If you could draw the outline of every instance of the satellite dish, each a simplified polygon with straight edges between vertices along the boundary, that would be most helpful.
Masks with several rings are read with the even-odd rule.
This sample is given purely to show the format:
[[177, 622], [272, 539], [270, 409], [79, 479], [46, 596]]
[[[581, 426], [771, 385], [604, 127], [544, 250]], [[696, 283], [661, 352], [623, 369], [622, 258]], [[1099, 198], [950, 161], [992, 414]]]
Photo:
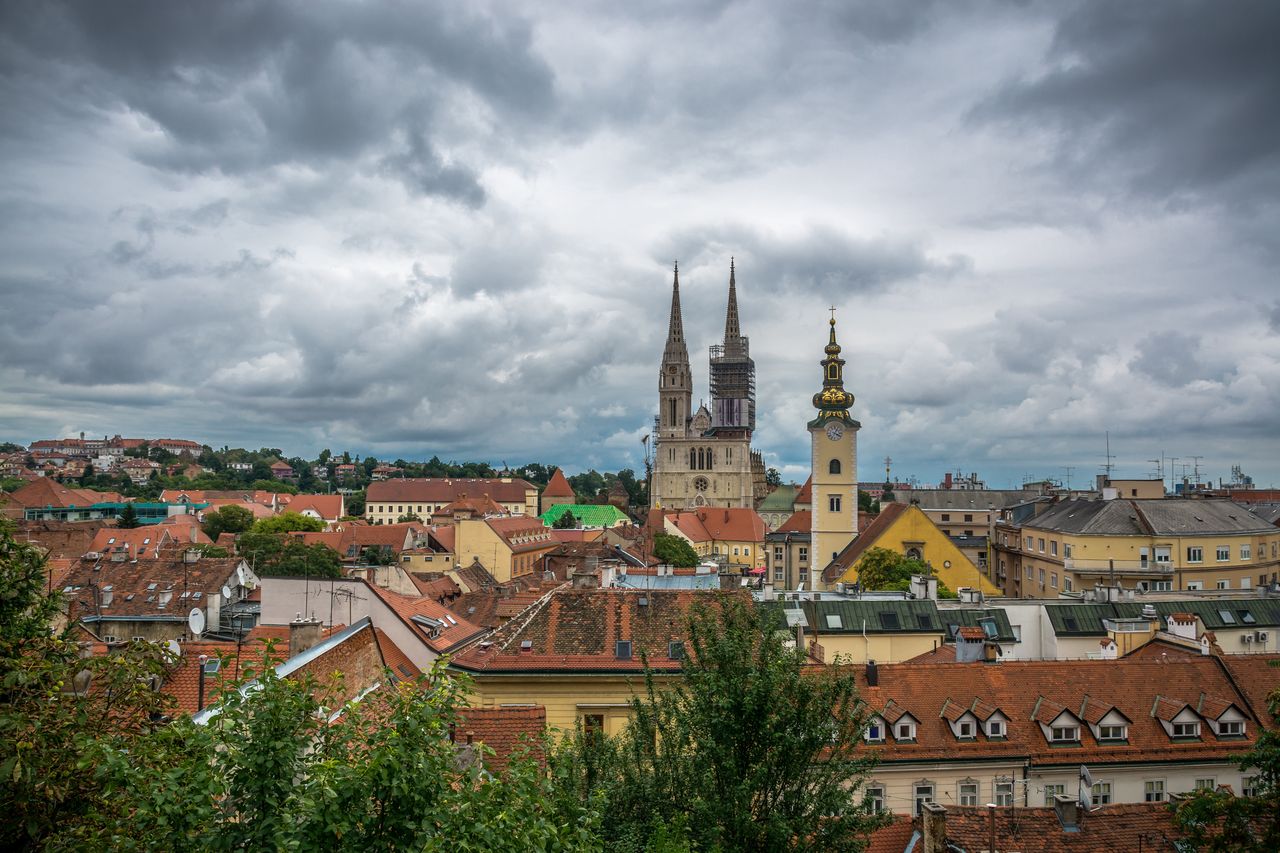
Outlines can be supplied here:
[[193, 608], [188, 617], [188, 626], [192, 636], [200, 636], [204, 631], [206, 624], [205, 614], [200, 608]]
[[1080, 767], [1080, 778], [1084, 785], [1091, 787], [1093, 784], [1093, 779], [1091, 774], [1087, 767], [1083, 763]]
[[171, 639], [166, 643], [169, 654], [173, 656], [176, 659], [180, 659], [181, 655], [181, 648], [177, 639]]
[[224, 599], [229, 601], [231, 597], [231, 589], [229, 585], [224, 585], [221, 590], [221, 593]]

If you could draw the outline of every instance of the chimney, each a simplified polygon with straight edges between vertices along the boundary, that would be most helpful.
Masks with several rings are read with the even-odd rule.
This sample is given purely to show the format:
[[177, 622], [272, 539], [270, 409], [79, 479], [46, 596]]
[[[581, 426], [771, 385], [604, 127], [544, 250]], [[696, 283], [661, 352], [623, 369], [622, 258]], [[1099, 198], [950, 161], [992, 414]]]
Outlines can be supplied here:
[[878, 669], [875, 660], [868, 660], [866, 664], [865, 674], [866, 682], [868, 687], [874, 687], [878, 686]]
[[921, 804], [921, 826], [923, 838], [923, 853], [947, 853], [946, 832], [946, 808], [934, 802], [926, 802]]
[[984, 642], [983, 655], [984, 662], [989, 663], [997, 663], [1000, 655], [1000, 649], [999, 644], [993, 641], [988, 640]]
[[321, 636], [321, 625], [317, 619], [303, 619], [300, 613], [297, 617], [289, 626], [289, 653], [290, 659], [308, 650], [319, 643]]
[[1057, 817], [1064, 831], [1070, 832], [1079, 831], [1079, 805], [1076, 799], [1059, 793], [1054, 798], [1054, 809]]
[[573, 589], [595, 589], [600, 587], [598, 574], [583, 570], [577, 570], [572, 573], [571, 579]]

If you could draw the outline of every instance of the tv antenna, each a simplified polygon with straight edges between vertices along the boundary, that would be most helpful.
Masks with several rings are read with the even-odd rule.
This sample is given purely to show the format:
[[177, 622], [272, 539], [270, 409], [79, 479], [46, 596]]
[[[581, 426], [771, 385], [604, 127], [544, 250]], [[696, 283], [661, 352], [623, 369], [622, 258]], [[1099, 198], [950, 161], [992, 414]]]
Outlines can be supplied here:
[[1200, 480], [1199, 461], [1204, 458], [1202, 455], [1192, 455], [1187, 458], [1193, 460], [1193, 474], [1195, 485], [1200, 485]]
[[1109, 436], [1109, 431], [1105, 431], [1105, 436], [1106, 446], [1104, 470], [1107, 479], [1110, 480], [1114, 466], [1113, 461], [1115, 457], [1110, 451]]

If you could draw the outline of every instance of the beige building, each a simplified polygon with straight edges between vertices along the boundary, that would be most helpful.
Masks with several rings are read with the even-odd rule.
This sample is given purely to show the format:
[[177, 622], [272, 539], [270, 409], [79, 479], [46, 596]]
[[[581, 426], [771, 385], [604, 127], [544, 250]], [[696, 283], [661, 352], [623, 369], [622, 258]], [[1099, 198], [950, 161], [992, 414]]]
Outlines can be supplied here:
[[1054, 597], [1104, 583], [1149, 592], [1248, 589], [1275, 581], [1280, 571], [1280, 530], [1241, 505], [1224, 500], [1167, 498], [1154, 500], [1122, 499], [1105, 501], [1077, 499], [1064, 501], [1021, 523], [997, 523], [992, 548], [996, 577], [1004, 576], [1005, 594], [1017, 597]]
[[868, 785], [874, 799], [890, 812], [917, 815], [925, 802], [971, 806], [991, 803], [1010, 808], [1046, 805], [1057, 795], [1077, 796], [1084, 766], [1090, 779], [1083, 792], [1093, 805], [1167, 801], [1171, 795], [1223, 784], [1246, 794], [1257, 786], [1256, 777], [1232, 763], [1232, 758], [1252, 747], [1263, 724], [1265, 692], [1280, 683], [1280, 671], [1270, 669], [1264, 656], [1215, 657], [1174, 653], [1094, 661], [1022, 661], [1003, 663], [911, 662], [887, 666], [869, 664], [858, 669], [862, 696], [874, 712], [865, 739], [878, 760]]
[[365, 518], [372, 524], [393, 524], [400, 518], [411, 514], [428, 523], [435, 512], [465, 497], [490, 498], [510, 514], [533, 516], [538, 514], [539, 497], [537, 488], [526, 480], [504, 477], [483, 479], [421, 478], [390, 479], [371, 483], [366, 492]]
[[540, 570], [542, 557], [561, 544], [535, 515], [494, 518], [475, 518], [459, 519], [454, 526], [454, 565], [466, 567], [476, 560], [488, 569], [497, 581], [502, 582]]
[[731, 268], [724, 342], [711, 348], [711, 409], [701, 404], [695, 413], [692, 407], [693, 379], [683, 329], [677, 269], [674, 279], [668, 335], [659, 372], [659, 413], [655, 420], [653, 481], [650, 488], [651, 506], [666, 509], [691, 509], [704, 506], [754, 508], [757, 496], [764, 496], [764, 466], [762, 458], [750, 446], [755, 423], [754, 363], [750, 357], [748, 339], [740, 334], [734, 272]]

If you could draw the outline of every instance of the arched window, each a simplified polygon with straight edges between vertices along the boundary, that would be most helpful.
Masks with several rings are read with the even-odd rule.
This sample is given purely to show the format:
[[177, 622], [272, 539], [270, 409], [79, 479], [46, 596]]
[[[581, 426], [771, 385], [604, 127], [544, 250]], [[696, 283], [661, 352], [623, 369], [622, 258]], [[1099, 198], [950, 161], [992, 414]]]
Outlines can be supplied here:
[[828, 377], [833, 380], [838, 378], [838, 366], [834, 363], [828, 366]]
[[689, 466], [691, 470], [696, 470], [698, 466], [697, 465], [697, 451], [691, 447], [690, 452], [690, 461]]
[[919, 549], [913, 547], [908, 550], [906, 555], [908, 559], [913, 559], [917, 560], [921, 559], [921, 553]]
[[842, 471], [841, 462], [837, 459], [831, 459], [829, 463], [829, 473], [835, 475], [840, 475]]

